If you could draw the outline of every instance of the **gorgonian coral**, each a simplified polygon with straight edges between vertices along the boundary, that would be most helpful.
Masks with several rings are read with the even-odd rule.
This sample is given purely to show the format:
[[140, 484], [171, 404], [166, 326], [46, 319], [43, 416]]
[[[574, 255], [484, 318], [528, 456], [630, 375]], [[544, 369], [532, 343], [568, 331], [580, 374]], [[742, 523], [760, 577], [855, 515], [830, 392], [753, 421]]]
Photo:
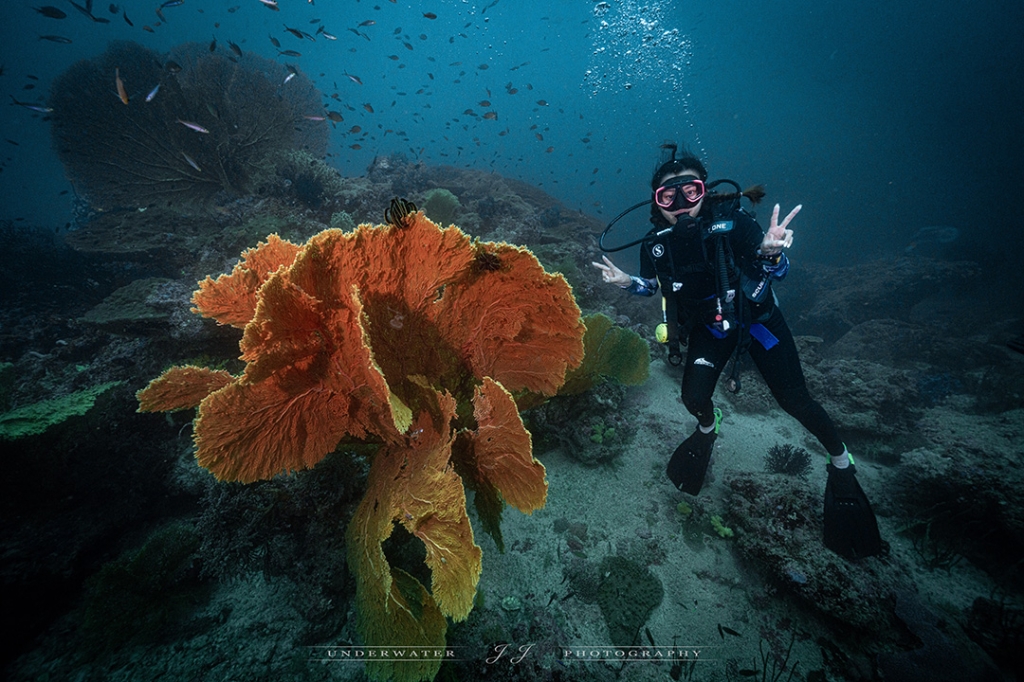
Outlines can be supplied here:
[[[325, 230], [299, 248], [273, 237], [247, 254], [231, 274], [204, 281], [193, 299], [198, 313], [244, 328], [241, 348], [247, 369], [236, 378], [197, 368], [172, 368], [139, 393], [140, 410], [179, 409], [190, 402], [200, 407], [195, 429], [198, 462], [222, 480], [249, 482], [316, 465], [346, 437], [380, 443], [371, 463], [366, 494], [348, 527], [348, 562], [357, 578], [358, 627], [367, 645], [442, 646], [447, 616], [460, 621], [469, 614], [481, 568], [481, 553], [469, 524], [464, 486], [472, 488], [487, 530], [494, 533], [504, 502], [528, 513], [543, 506], [547, 495], [544, 467], [532, 457], [531, 439], [521, 419], [512, 393], [556, 394], [567, 371], [582, 362], [584, 326], [568, 285], [560, 275], [548, 275], [528, 250], [504, 244], [474, 242], [454, 225], [443, 230], [417, 211], [395, 226], [359, 226], [355, 231]], [[397, 522], [423, 542], [433, 579], [429, 590], [409, 574], [389, 565], [381, 548]], [[439, 661], [401, 662], [367, 662], [373, 678], [427, 679], [436, 674]], [[476, 267], [480, 253], [487, 253], [494, 267]]]
[[96, 208], [166, 206], [193, 210], [221, 191], [233, 196], [251, 192], [262, 165], [275, 153], [300, 148], [320, 157], [325, 153], [329, 133], [324, 120], [310, 120], [323, 114], [320, 93], [301, 72], [286, 81], [289, 73], [285, 67], [250, 53], [229, 57], [194, 43], [172, 49], [167, 57], [134, 42], [114, 42], [101, 56], [76, 63], [55, 80], [50, 101], [55, 146], [69, 176], [81, 194]]

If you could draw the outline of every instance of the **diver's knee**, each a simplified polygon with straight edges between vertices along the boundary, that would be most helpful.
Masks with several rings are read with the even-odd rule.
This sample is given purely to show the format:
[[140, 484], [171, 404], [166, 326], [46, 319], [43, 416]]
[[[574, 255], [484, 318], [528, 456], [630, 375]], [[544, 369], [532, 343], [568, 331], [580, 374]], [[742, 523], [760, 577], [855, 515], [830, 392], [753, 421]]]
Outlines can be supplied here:
[[806, 386], [792, 388], [773, 390], [772, 393], [780, 407], [785, 411], [795, 417], [813, 407], [814, 403]]

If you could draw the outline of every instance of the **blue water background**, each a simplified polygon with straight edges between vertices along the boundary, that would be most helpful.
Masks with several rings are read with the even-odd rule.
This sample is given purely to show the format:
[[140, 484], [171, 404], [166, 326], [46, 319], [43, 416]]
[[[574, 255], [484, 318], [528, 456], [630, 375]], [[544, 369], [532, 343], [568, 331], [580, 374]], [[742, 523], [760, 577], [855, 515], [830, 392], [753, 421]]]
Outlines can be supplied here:
[[[903, 252], [913, 234], [926, 225], [952, 225], [961, 230], [959, 255], [1013, 262], [1005, 242], [1016, 234], [1024, 131], [1024, 3], [1014, 0], [981, 3], [868, 1], [855, 3], [702, 1], [662, 2], [567, 0], [557, 2], [436, 0], [431, 2], [280, 0], [281, 12], [270, 12], [256, 0], [192, 1], [162, 10], [168, 21], [148, 34], [141, 26], [156, 23], [155, 2], [120, 2], [134, 28], [98, 1], [92, 11], [111, 23], [95, 24], [66, 2], [53, 1], [69, 15], [59, 22], [32, 11], [42, 0], [0, 3], [0, 89], [3, 135], [0, 179], [0, 217], [30, 227], [54, 229], [71, 220], [72, 200], [43, 117], [11, 104], [11, 98], [42, 103], [52, 79], [76, 60], [96, 56], [114, 39], [131, 39], [162, 51], [184, 41], [217, 42], [226, 54], [228, 39], [265, 57], [299, 65], [325, 93], [325, 105], [345, 116], [332, 133], [330, 162], [349, 175], [361, 175], [375, 155], [399, 152], [428, 163], [480, 168], [537, 184], [570, 206], [605, 220], [646, 197], [660, 142], [676, 139], [703, 157], [712, 176], [767, 185], [769, 204], [802, 205], [794, 257], [843, 264]], [[313, 33], [317, 17], [337, 39], [312, 42], [286, 34], [283, 24]], [[622, 225], [623, 237], [645, 231], [644, 210]], [[267, 35], [304, 54], [301, 58], [280, 57]], [[64, 35], [75, 41], [67, 46], [37, 39], [42, 34]], [[496, 121], [480, 118], [485, 111], [496, 111]], [[147, 84], [127, 84], [144, 93]]]

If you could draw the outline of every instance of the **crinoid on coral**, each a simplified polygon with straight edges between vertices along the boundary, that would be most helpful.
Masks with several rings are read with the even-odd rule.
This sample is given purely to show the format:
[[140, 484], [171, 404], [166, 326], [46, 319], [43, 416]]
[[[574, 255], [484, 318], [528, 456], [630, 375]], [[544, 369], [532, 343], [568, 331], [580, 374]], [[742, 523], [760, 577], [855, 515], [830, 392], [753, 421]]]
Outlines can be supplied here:
[[[172, 368], [139, 393], [140, 410], [166, 410], [199, 404], [195, 433], [198, 463], [225, 481], [251, 482], [316, 465], [345, 439], [378, 444], [369, 469], [366, 493], [347, 529], [348, 563], [356, 579], [357, 627], [366, 645], [444, 647], [447, 617], [462, 621], [470, 612], [481, 569], [481, 552], [469, 523], [464, 486], [471, 488], [484, 528], [500, 539], [499, 521], [505, 502], [528, 514], [544, 505], [547, 491], [544, 467], [532, 457], [532, 441], [519, 415], [512, 393], [556, 394], [567, 371], [582, 362], [584, 327], [570, 289], [562, 276], [547, 274], [528, 250], [504, 244], [474, 242], [457, 227], [441, 228], [416, 211], [394, 225], [361, 225], [351, 233], [329, 228], [298, 248], [274, 238], [250, 251], [230, 275], [205, 280], [193, 299], [198, 313], [245, 330], [240, 344], [247, 369], [237, 378], [193, 368]], [[389, 562], [382, 547], [398, 524], [424, 544], [431, 588]], [[366, 662], [373, 679], [432, 680], [441, 660]], [[474, 267], [482, 249], [495, 258], [494, 268]]]
[[806, 478], [810, 470], [811, 464], [811, 456], [804, 448], [796, 447], [790, 444], [775, 444], [767, 450], [764, 458], [765, 470], [771, 473], [778, 473]]
[[221, 191], [236, 196], [251, 190], [251, 175], [263, 158], [276, 151], [302, 148], [319, 157], [325, 153], [329, 132], [324, 123], [303, 118], [323, 112], [320, 93], [301, 72], [285, 83], [288, 72], [285, 67], [247, 52], [235, 60], [193, 43], [172, 49], [169, 58], [134, 42], [115, 42], [99, 57], [77, 62], [54, 81], [51, 99], [54, 144], [72, 182], [94, 207], [103, 209], [168, 205], [185, 211], [198, 209]]

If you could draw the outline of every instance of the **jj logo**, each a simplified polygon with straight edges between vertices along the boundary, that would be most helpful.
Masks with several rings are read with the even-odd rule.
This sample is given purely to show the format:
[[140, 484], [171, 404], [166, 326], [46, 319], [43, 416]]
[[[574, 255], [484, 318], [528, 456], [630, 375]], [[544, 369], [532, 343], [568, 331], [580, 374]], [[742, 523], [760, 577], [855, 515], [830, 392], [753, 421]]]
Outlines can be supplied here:
[[500, 643], [493, 647], [494, 654], [484, 660], [488, 664], [495, 664], [504, 657], [508, 652], [508, 662], [512, 665], [517, 665], [522, 661], [533, 647], [534, 644], [521, 645], [514, 651], [509, 651], [511, 644], [507, 643]]

